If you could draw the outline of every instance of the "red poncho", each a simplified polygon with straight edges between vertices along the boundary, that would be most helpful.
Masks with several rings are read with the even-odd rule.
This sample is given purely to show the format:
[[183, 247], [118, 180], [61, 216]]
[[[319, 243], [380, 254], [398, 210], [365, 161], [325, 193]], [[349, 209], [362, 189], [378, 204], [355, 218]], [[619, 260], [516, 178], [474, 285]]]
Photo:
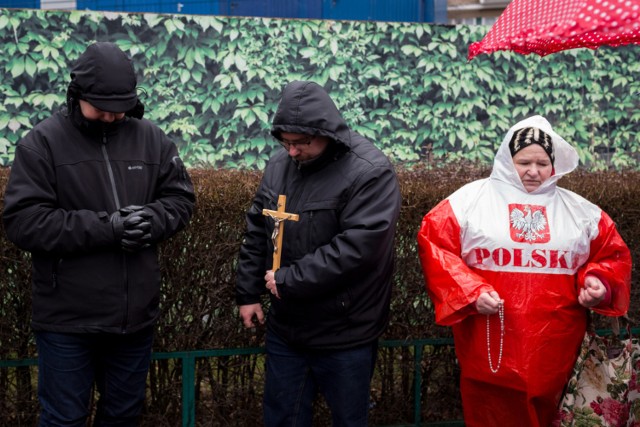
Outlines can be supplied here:
[[[428, 292], [434, 304], [437, 324], [452, 326], [457, 354], [461, 368], [461, 390], [466, 427], [548, 427], [556, 413], [558, 403], [575, 361], [586, 327], [586, 310], [576, 300], [586, 274], [597, 276], [609, 288], [608, 297], [592, 310], [604, 315], [619, 316], [629, 310], [631, 255], [610, 217], [596, 206], [574, 193], [556, 186], [557, 179], [576, 168], [578, 161], [576, 150], [554, 132], [544, 118], [536, 116], [519, 123], [508, 132], [496, 156], [493, 171], [489, 178], [467, 184], [439, 204], [424, 217], [418, 237], [419, 253]], [[524, 127], [537, 127], [551, 135], [555, 153], [554, 174], [531, 194], [525, 190], [513, 165], [508, 143], [514, 131]], [[474, 304], [480, 294], [496, 290], [504, 302], [505, 331], [500, 368], [496, 374], [490, 370], [487, 316], [477, 313]], [[500, 331], [498, 314], [490, 316], [490, 346], [493, 369], [497, 367], [500, 355]]]

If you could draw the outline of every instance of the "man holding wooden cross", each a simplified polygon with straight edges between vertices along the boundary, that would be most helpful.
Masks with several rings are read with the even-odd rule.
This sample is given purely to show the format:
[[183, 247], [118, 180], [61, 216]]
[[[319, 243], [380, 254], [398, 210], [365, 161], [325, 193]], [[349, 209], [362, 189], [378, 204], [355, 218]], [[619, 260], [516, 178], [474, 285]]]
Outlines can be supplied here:
[[240, 252], [236, 296], [241, 319], [248, 329], [265, 322], [261, 296], [266, 293], [271, 297], [266, 334], [266, 380], [264, 398], [264, 426], [310, 426], [313, 418], [313, 403], [318, 392], [323, 395], [331, 411], [334, 426], [367, 426], [370, 383], [377, 353], [377, 341], [387, 325], [393, 272], [394, 238], [400, 206], [400, 192], [394, 169], [384, 154], [365, 138], [350, 130], [330, 97], [322, 87], [312, 82], [297, 81], [286, 85], [273, 122], [271, 133], [282, 146], [269, 161], [247, 217], [247, 232]]

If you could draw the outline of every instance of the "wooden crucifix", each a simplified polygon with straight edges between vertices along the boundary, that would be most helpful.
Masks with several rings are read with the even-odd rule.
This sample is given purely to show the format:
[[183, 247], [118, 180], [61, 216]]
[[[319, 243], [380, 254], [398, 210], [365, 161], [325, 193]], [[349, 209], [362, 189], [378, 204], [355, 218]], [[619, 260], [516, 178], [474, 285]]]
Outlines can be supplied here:
[[285, 212], [286, 196], [284, 195], [279, 195], [277, 207], [277, 211], [265, 209], [262, 210], [263, 215], [270, 217], [274, 220], [274, 227], [271, 238], [274, 247], [273, 254], [273, 262], [272, 271], [275, 272], [280, 268], [282, 249], [282, 245], [284, 225], [284, 221], [289, 220], [296, 221], [300, 220], [298, 215]]

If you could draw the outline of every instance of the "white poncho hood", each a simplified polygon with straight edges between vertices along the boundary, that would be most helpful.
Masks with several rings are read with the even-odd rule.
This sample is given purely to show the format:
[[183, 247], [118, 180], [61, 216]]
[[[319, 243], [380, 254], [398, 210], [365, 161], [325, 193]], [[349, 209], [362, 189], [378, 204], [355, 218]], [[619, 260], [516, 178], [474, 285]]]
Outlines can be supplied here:
[[513, 185], [526, 193], [526, 190], [520, 179], [513, 163], [512, 156], [509, 147], [509, 143], [514, 133], [520, 129], [528, 127], [538, 128], [551, 136], [555, 158], [554, 167], [554, 174], [548, 179], [537, 189], [531, 192], [531, 194], [538, 194], [547, 192], [555, 188], [558, 180], [563, 176], [574, 170], [578, 165], [579, 160], [578, 155], [575, 149], [553, 130], [549, 122], [542, 116], [536, 115], [519, 122], [510, 129], [504, 138], [494, 160], [494, 166], [490, 178]]

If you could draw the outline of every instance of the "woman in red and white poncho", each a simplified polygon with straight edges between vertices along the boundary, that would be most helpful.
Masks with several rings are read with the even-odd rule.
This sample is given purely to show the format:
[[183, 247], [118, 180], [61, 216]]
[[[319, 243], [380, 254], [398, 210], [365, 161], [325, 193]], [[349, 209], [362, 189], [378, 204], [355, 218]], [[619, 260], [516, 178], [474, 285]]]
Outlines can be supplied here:
[[437, 323], [453, 327], [456, 352], [461, 368], [461, 391], [466, 427], [548, 427], [557, 411], [557, 405], [570, 374], [586, 329], [587, 309], [610, 317], [625, 314], [629, 307], [631, 259], [630, 253], [609, 216], [598, 207], [575, 193], [557, 186], [557, 181], [578, 166], [578, 155], [574, 148], [553, 131], [547, 120], [540, 116], [535, 116], [518, 123], [510, 129], [498, 150], [490, 177], [467, 184], [440, 203], [424, 217], [418, 237], [419, 253], [428, 292], [434, 304]]

